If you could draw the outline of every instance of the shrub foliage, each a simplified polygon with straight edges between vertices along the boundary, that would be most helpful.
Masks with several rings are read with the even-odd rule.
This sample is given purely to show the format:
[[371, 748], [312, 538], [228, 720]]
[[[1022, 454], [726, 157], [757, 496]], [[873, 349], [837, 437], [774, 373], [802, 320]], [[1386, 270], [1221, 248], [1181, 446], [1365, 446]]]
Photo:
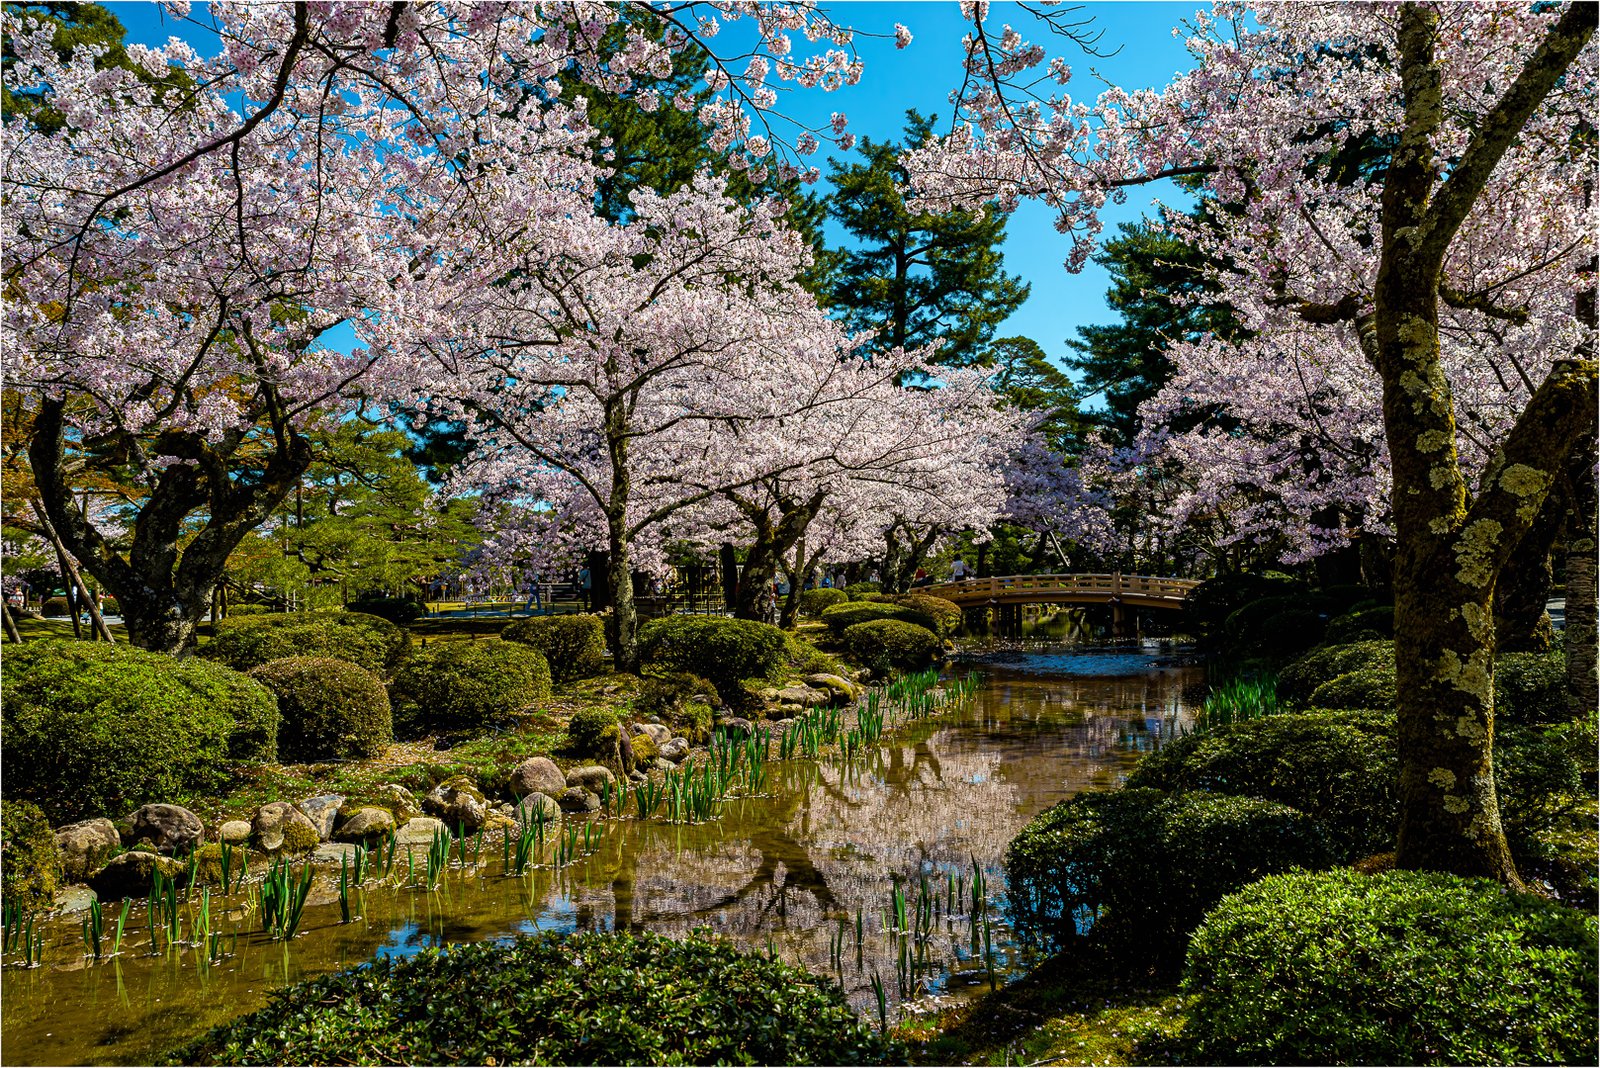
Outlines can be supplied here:
[[24, 911], [50, 907], [63, 875], [62, 863], [50, 824], [39, 807], [27, 801], [0, 799], [0, 898], [9, 906], [19, 907]]
[[222, 621], [213, 640], [201, 649], [199, 654], [242, 672], [270, 661], [298, 656], [313, 656], [347, 660], [385, 678], [397, 668], [406, 654], [410, 643], [408, 631], [379, 616], [356, 612], [331, 612], [325, 613], [252, 616]]
[[645, 661], [666, 671], [691, 673], [711, 680], [724, 700], [733, 700], [742, 690], [740, 684], [743, 679], [769, 679], [775, 677], [784, 664], [789, 645], [787, 634], [779, 628], [760, 622], [709, 616], [674, 615], [649, 622], [640, 630], [640, 650]]
[[280, 756], [287, 761], [309, 761], [377, 756], [393, 738], [390, 701], [379, 677], [347, 661], [318, 657], [297, 657], [273, 661], [251, 670], [250, 677], [262, 683], [276, 695], [281, 717], [278, 739]]
[[573, 755], [589, 759], [609, 759], [615, 757], [621, 733], [620, 725], [616, 714], [608, 708], [595, 707], [580, 710], [572, 715], [566, 730], [567, 739], [566, 747]]
[[1309, 700], [1313, 707], [1328, 709], [1360, 709], [1393, 710], [1397, 703], [1396, 679], [1393, 666], [1359, 669], [1342, 674], [1318, 686], [1312, 693]]
[[1348, 672], [1358, 670], [1393, 670], [1394, 660], [1392, 642], [1385, 640], [1369, 640], [1347, 644], [1328, 645], [1312, 650], [1286, 665], [1279, 671], [1277, 692], [1280, 700], [1293, 705], [1304, 705], [1318, 686]]
[[595, 676], [603, 671], [606, 648], [603, 622], [599, 616], [591, 614], [572, 614], [568, 615], [532, 617], [512, 622], [502, 632], [502, 639], [528, 645], [540, 651], [547, 661], [553, 681], [559, 683]]
[[424, 612], [424, 607], [411, 598], [379, 595], [367, 595], [350, 602], [346, 607], [347, 612], [375, 615], [397, 625], [404, 626], [420, 618]]
[[424, 646], [408, 658], [390, 686], [397, 732], [431, 728], [451, 731], [472, 730], [504, 722], [531, 705], [550, 698], [551, 676], [543, 655], [533, 648], [496, 638], [485, 641], [448, 641]]
[[820, 587], [803, 591], [800, 598], [800, 608], [807, 616], [818, 617], [826, 609], [837, 604], [845, 603], [850, 599], [845, 590], [827, 587]]
[[854, 624], [844, 631], [843, 643], [849, 655], [877, 674], [886, 674], [893, 670], [918, 670], [928, 667], [941, 656], [943, 647], [939, 638], [933, 631], [914, 623], [892, 619], [881, 619]]
[[916, 614], [911, 610], [892, 603], [877, 601], [854, 600], [825, 610], [820, 617], [837, 638], [849, 627], [864, 622], [888, 619], [910, 621]]

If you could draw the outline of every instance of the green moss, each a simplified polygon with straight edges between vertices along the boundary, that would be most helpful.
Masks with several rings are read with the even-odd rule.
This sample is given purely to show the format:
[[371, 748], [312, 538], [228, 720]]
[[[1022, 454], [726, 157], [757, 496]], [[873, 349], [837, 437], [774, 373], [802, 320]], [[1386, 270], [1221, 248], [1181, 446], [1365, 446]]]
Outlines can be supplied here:
[[62, 865], [50, 824], [38, 806], [26, 801], [0, 799], [0, 897], [9, 905], [17, 906], [26, 911], [50, 907], [55, 893], [63, 878]]
[[610, 760], [615, 757], [620, 737], [620, 727], [616, 713], [609, 708], [586, 708], [574, 713], [567, 726], [566, 751], [580, 759]]
[[287, 854], [298, 855], [310, 852], [320, 844], [321, 839], [313, 829], [299, 822], [286, 823], [282, 830], [283, 842], [282, 851]]

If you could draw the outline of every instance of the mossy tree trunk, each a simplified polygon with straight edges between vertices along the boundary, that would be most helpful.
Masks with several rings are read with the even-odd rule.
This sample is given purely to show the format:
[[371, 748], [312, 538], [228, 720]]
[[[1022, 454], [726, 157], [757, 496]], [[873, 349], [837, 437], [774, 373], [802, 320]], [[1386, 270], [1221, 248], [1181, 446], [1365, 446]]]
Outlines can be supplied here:
[[1568, 508], [1566, 522], [1564, 642], [1569, 713], [1577, 716], [1596, 710], [1600, 676], [1597, 670], [1597, 642], [1600, 638], [1597, 616], [1596, 524], [1597, 496], [1595, 480], [1596, 437], [1591, 432], [1584, 446], [1574, 454], [1568, 465]]
[[730, 492], [727, 496], [751, 525], [755, 536], [747, 552], [734, 612], [735, 618], [771, 622], [769, 610], [771, 590], [782, 561], [802, 538], [826, 498], [826, 492], [819, 489], [801, 500], [771, 488], [766, 504], [759, 503], [746, 492]]
[[1495, 620], [1498, 652], [1543, 652], [1549, 649], [1553, 639], [1553, 629], [1547, 607], [1554, 581], [1553, 552], [1566, 512], [1565, 480], [1558, 480], [1530, 528], [1512, 554], [1496, 585]]

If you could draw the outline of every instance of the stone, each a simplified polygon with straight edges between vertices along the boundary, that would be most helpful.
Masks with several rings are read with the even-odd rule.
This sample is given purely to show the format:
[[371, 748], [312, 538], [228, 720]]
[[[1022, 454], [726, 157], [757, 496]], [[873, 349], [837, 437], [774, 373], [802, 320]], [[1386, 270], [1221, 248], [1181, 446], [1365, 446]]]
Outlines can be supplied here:
[[508, 787], [514, 795], [523, 796], [535, 793], [546, 794], [553, 798], [558, 797], [567, 787], [567, 778], [552, 760], [543, 756], [529, 758], [516, 766], [511, 773]]
[[445, 828], [444, 822], [436, 818], [425, 816], [420, 816], [410, 819], [396, 831], [395, 845], [400, 846], [430, 846], [437, 832]]
[[641, 784], [648, 781], [648, 775], [642, 770], [636, 767], [627, 774], [630, 781], [637, 784]]
[[298, 803], [297, 807], [311, 822], [321, 839], [326, 840], [331, 839], [337, 821], [340, 807], [344, 804], [345, 799], [342, 795], [328, 794], [304, 799]]
[[637, 724], [635, 728], [636, 732], [648, 735], [658, 748], [670, 741], [672, 735], [669, 727], [656, 722], [648, 722]]
[[803, 708], [810, 708], [828, 704], [832, 699], [831, 692], [815, 689], [805, 686], [792, 686], [781, 689], [778, 693], [778, 698], [781, 703], [797, 705]]
[[251, 825], [248, 821], [240, 820], [230, 820], [224, 822], [220, 827], [218, 833], [218, 841], [232, 845], [243, 845], [247, 843], [251, 834]]
[[94, 891], [86, 885], [80, 883], [63, 887], [54, 893], [53, 908], [63, 915], [87, 912], [98, 899]]
[[258, 809], [252, 821], [252, 834], [258, 847], [264, 851], [273, 853], [285, 848], [285, 834], [291, 826], [303, 828], [303, 834], [291, 838], [309, 836], [309, 840], [302, 844], [291, 840], [290, 845], [308, 849], [312, 847], [321, 839], [315, 826], [300, 810], [290, 803], [278, 801], [265, 804]]
[[602, 783], [609, 787], [614, 786], [616, 781], [615, 776], [610, 769], [600, 765], [589, 765], [572, 769], [567, 772], [566, 781], [568, 787], [580, 787], [598, 794]]
[[513, 817], [519, 825], [529, 825], [542, 816], [545, 823], [559, 821], [562, 813], [561, 805], [553, 798], [543, 793], [533, 793], [521, 799], [515, 809]]
[[827, 691], [835, 697], [847, 701], [854, 700], [857, 695], [857, 688], [853, 683], [838, 675], [827, 673], [816, 673], [805, 676], [804, 680], [809, 686]]
[[130, 817], [132, 843], [147, 841], [160, 853], [166, 855], [190, 852], [204, 842], [204, 827], [199, 817], [187, 809], [170, 804], [148, 804], [134, 811]]
[[676, 764], [682, 761], [687, 755], [690, 749], [690, 745], [686, 738], [680, 736], [672, 738], [660, 748], [659, 757], [670, 764]]
[[558, 802], [561, 809], [566, 812], [579, 814], [597, 812], [600, 807], [600, 800], [597, 794], [578, 787], [569, 787], [562, 795]]
[[658, 757], [654, 763], [653, 768], [658, 771], [665, 773], [675, 770], [675, 766], [671, 761], [664, 758]]
[[147, 897], [152, 889], [153, 873], [158, 869], [171, 879], [183, 881], [188, 873], [185, 865], [175, 860], [151, 852], [133, 851], [116, 856], [89, 879], [88, 884], [102, 903], [132, 897]]
[[386, 800], [397, 821], [402, 824], [424, 814], [414, 794], [403, 786], [392, 784], [381, 784], [377, 789], [377, 793], [380, 798]]
[[342, 864], [353, 865], [357, 847], [354, 843], [334, 842], [322, 842], [311, 852], [310, 859], [312, 863], [321, 864], [338, 867]]
[[717, 726], [727, 737], [733, 740], [741, 740], [750, 736], [754, 733], [755, 729], [753, 725], [749, 720], [738, 717], [730, 717], [720, 722]]
[[373, 839], [386, 837], [397, 828], [394, 817], [387, 809], [368, 806], [356, 809], [340, 823], [334, 837], [340, 842], [367, 842]]
[[113, 852], [121, 847], [120, 836], [113, 822], [103, 817], [78, 822], [58, 829], [54, 832], [56, 845], [61, 857], [65, 876], [69, 882], [80, 882], [100, 867]]
[[487, 801], [472, 781], [465, 776], [455, 776], [435, 786], [423, 799], [423, 807], [426, 812], [442, 820], [453, 833], [463, 829], [466, 833], [474, 832], [485, 822], [489, 809]]

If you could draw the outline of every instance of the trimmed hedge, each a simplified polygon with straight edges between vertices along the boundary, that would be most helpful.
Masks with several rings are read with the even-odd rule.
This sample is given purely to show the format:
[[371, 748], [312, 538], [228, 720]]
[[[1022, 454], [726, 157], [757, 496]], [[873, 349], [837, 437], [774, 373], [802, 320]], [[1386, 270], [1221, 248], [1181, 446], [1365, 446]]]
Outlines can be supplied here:
[[1202, 790], [1248, 796], [1288, 805], [1318, 820], [1343, 859], [1348, 860], [1392, 849], [1399, 816], [1398, 787], [1398, 755], [1392, 714], [1375, 712], [1314, 712], [1281, 714], [1230, 724], [1174, 740], [1143, 758], [1128, 779], [1128, 786], [1169, 790]]
[[1592, 757], [1592, 735], [1553, 729], [1497, 724], [1494, 745], [1494, 777], [1503, 827], [1514, 848], [1537, 848], [1536, 837], [1542, 832], [1556, 829], [1575, 813], [1584, 796], [1579, 757], [1583, 749]]
[[821, 621], [827, 624], [835, 637], [841, 636], [848, 627], [865, 622], [888, 619], [915, 622], [913, 610], [891, 603], [875, 601], [853, 601], [826, 609], [820, 616]]
[[817, 617], [826, 609], [834, 605], [848, 602], [850, 598], [844, 590], [830, 587], [819, 587], [803, 591], [800, 596], [800, 610], [808, 616]]
[[848, 584], [844, 587], [844, 591], [851, 601], [861, 599], [868, 594], [882, 593], [882, 583], [877, 581], [862, 581]]
[[510, 623], [501, 633], [502, 639], [531, 646], [544, 655], [554, 682], [561, 683], [597, 675], [604, 671], [606, 646], [603, 622], [599, 616], [590, 614], [530, 617]]
[[1304, 705], [1318, 686], [1348, 672], [1363, 669], [1394, 669], [1394, 656], [1392, 642], [1385, 640], [1370, 640], [1353, 643], [1329, 645], [1312, 650], [1286, 665], [1279, 671], [1277, 691], [1280, 700], [1293, 705]]
[[424, 606], [409, 598], [388, 596], [362, 596], [344, 606], [347, 612], [375, 615], [401, 627], [415, 621], [424, 614]]
[[572, 754], [581, 758], [607, 760], [616, 758], [621, 732], [617, 714], [608, 708], [597, 707], [582, 709], [573, 714], [566, 727], [566, 749]]
[[1005, 864], [1012, 910], [1020, 924], [1062, 946], [1072, 940], [1081, 926], [1090, 925], [1089, 935], [1110, 950], [1161, 963], [1173, 961], [1208, 909], [1229, 893], [1268, 874], [1296, 868], [1322, 868], [1334, 863], [1338, 855], [1314, 819], [1290, 807], [1258, 799], [1199, 793], [1169, 795], [1157, 790], [1133, 788], [1080, 794], [1050, 808], [1030, 822], [1007, 847]]
[[390, 688], [397, 735], [421, 729], [472, 730], [503, 723], [534, 704], [548, 699], [551, 694], [551, 674], [542, 653], [526, 646], [496, 638], [485, 641], [472, 640], [439, 642], [417, 649], [396, 674]]
[[56, 890], [63, 880], [63, 867], [50, 824], [39, 807], [27, 801], [0, 799], [0, 896], [7, 905], [21, 908], [24, 912], [51, 907]]
[[942, 638], [947, 638], [959, 628], [963, 620], [962, 608], [945, 598], [925, 594], [911, 593], [896, 598], [894, 602], [922, 617], [908, 620], [927, 627]]
[[201, 656], [243, 672], [273, 660], [299, 656], [326, 657], [348, 661], [383, 677], [397, 669], [411, 643], [406, 630], [378, 616], [354, 612], [332, 612], [308, 614], [253, 616], [222, 621], [213, 640], [199, 650]]
[[445, 1064], [904, 1064], [906, 1051], [862, 1023], [833, 983], [781, 962], [698, 939], [677, 941], [653, 934], [550, 934], [503, 943], [460, 944], [403, 958], [391, 957], [284, 988], [264, 1008], [207, 1033], [176, 1055], [181, 1063], [276, 1065], [337, 1063], [356, 1050], [370, 1063]]
[[1596, 919], [1533, 895], [1507, 893], [1497, 882], [1399, 870], [1372, 877], [1338, 870], [1315, 874], [1284, 874], [1265, 879], [1222, 901], [1193, 936], [1182, 984], [1190, 996], [1183, 1040], [1194, 1064], [1596, 1064], [1600, 1053], [1596, 1045]]
[[280, 714], [272, 692], [242, 674], [197, 658], [179, 659], [126, 646], [67, 640], [29, 643], [8, 649], [0, 665], [5, 756], [5, 790], [9, 797], [35, 801], [55, 824], [96, 816], [119, 818], [143, 803], [170, 801], [191, 792], [221, 787], [229, 761], [274, 759]]
[[1324, 636], [1327, 643], [1346, 643], [1379, 638], [1392, 638], [1394, 631], [1394, 610], [1392, 605], [1375, 605], [1355, 608], [1329, 621]]
[[1544, 653], [1505, 653], [1497, 656], [1494, 667], [1495, 710], [1497, 722], [1510, 722], [1529, 725], [1558, 723], [1569, 719], [1568, 712], [1564, 653], [1558, 649]]
[[887, 674], [894, 670], [922, 670], [942, 657], [943, 643], [933, 631], [913, 623], [892, 619], [881, 619], [855, 624], [845, 629], [842, 639], [846, 653], [877, 674]]
[[711, 680], [724, 701], [737, 701], [742, 693], [742, 679], [773, 679], [783, 667], [789, 647], [788, 634], [776, 627], [760, 622], [711, 616], [676, 615], [650, 621], [638, 633], [643, 660], [668, 672], [688, 672]]
[[1396, 681], [1393, 666], [1386, 668], [1368, 668], [1347, 672], [1318, 686], [1310, 695], [1309, 702], [1313, 707], [1329, 709], [1362, 709], [1393, 710], [1397, 704]]
[[250, 677], [262, 683], [276, 695], [281, 717], [278, 739], [280, 757], [289, 763], [377, 756], [393, 738], [390, 700], [380, 678], [354, 664], [333, 658], [297, 657], [272, 661], [251, 670]]

